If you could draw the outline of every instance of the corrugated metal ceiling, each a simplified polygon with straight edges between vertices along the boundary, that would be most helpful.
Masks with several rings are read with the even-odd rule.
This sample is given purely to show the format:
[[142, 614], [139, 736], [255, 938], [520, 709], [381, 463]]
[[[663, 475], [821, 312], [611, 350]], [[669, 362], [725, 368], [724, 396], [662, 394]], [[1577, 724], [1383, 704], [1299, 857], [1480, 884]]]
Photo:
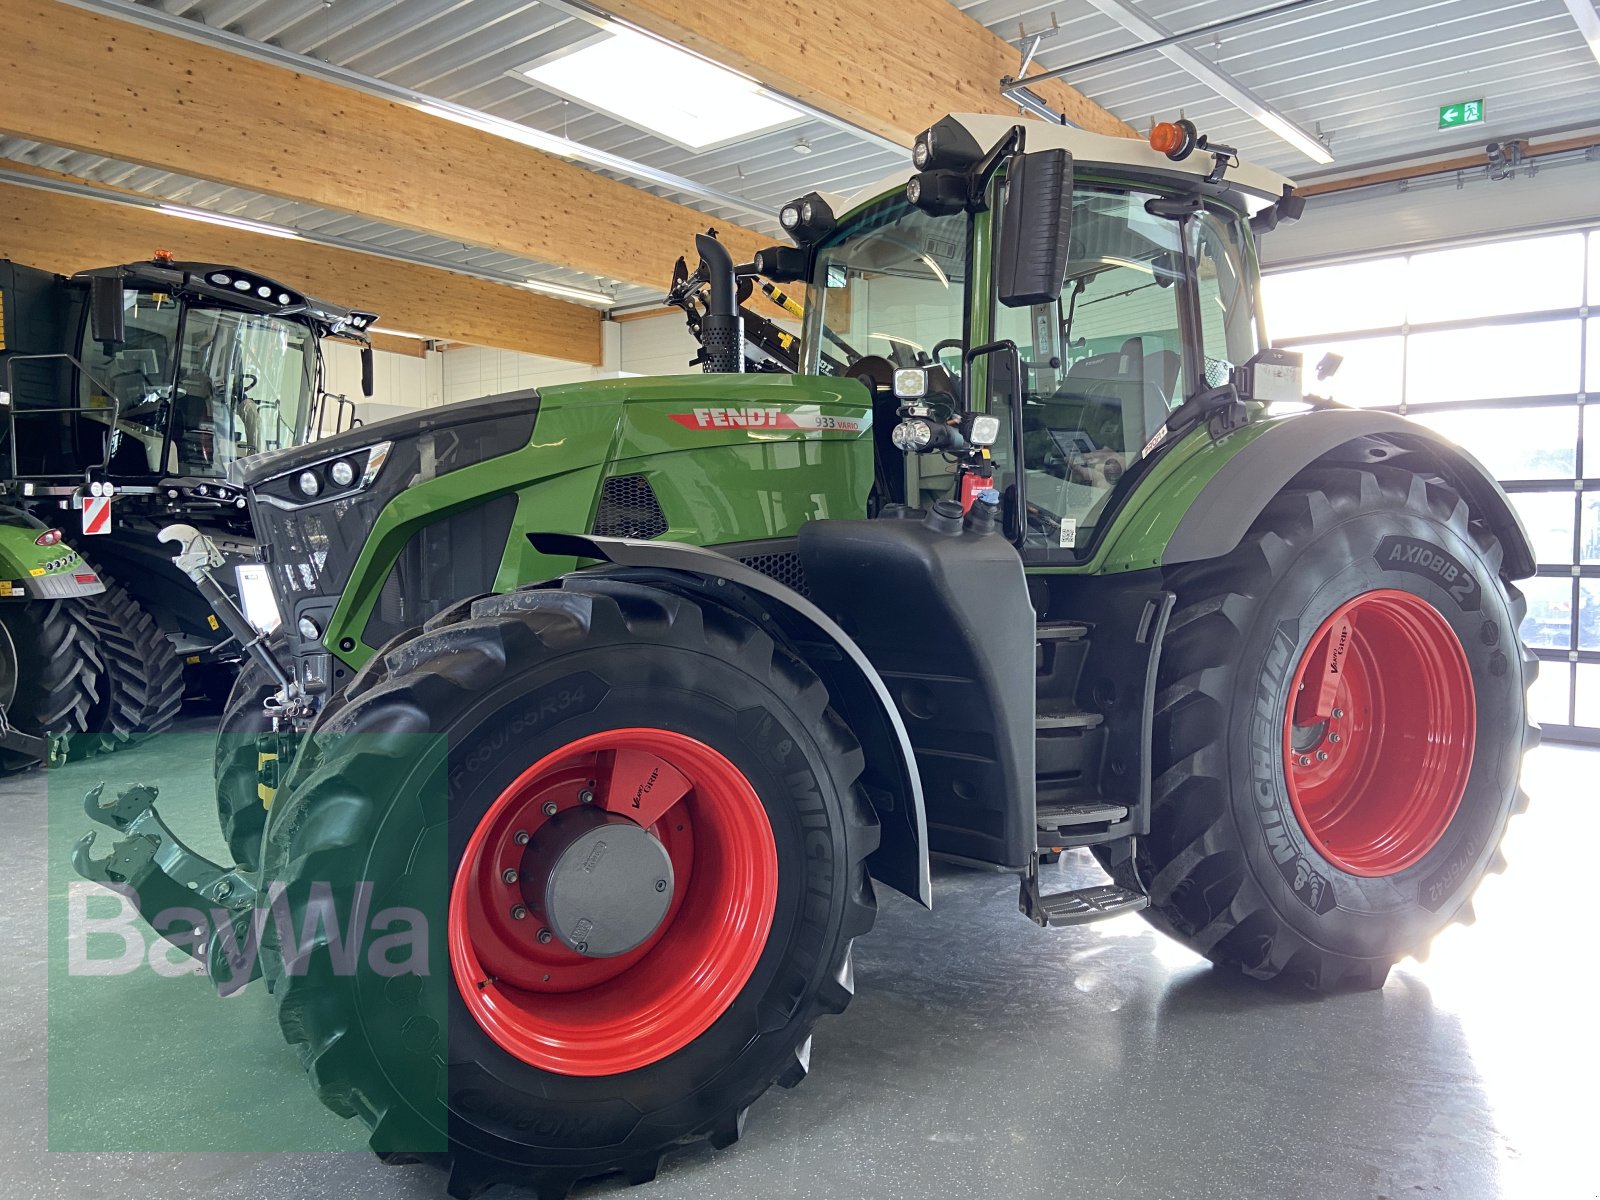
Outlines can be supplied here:
[[[1561, 0], [1324, 0], [1211, 36], [1189, 37], [1183, 44], [1224, 69], [1291, 119], [1326, 136], [1342, 173], [1360, 165], [1475, 148], [1490, 141], [1600, 123], [1600, 71]], [[725, 193], [769, 213], [802, 189], [850, 192], [896, 170], [906, 159], [873, 140], [808, 115], [794, 126], [700, 155], [539, 88], [511, 71], [591, 37], [595, 27], [559, 0], [141, 0], [140, 4], [576, 141]], [[237, 189], [13, 139], [0, 139], [0, 155], [189, 205], [414, 255], [448, 266], [482, 269], [611, 293], [623, 305], [653, 294], [536, 262]], [[1181, 111], [1217, 140], [1236, 145], [1244, 156], [1303, 179], [1314, 174], [1310, 161], [1160, 54], [1145, 50], [1068, 76], [1068, 81], [1136, 128]], [[1138, 39], [1085, 0], [957, 0], [957, 6], [1010, 41], [1057, 25], [1060, 32], [1042, 42], [1036, 60], [1046, 70], [1134, 46]], [[1273, 0], [1134, 0], [1139, 12], [1178, 33], [1254, 12]], [[1436, 129], [1438, 105], [1479, 96], [1486, 100], [1487, 123], [1463, 132]], [[762, 222], [663, 186], [646, 189], [699, 208], [713, 220]]]
[[[1244, 156], [1300, 179], [1370, 164], [1473, 149], [1492, 141], [1600, 124], [1600, 69], [1562, 0], [1327, 0], [1182, 44], [1228, 72], [1289, 118], [1327, 136], [1336, 164], [1321, 169], [1166, 58], [1151, 50], [1068, 75], [1067, 81], [1137, 128], [1182, 112], [1222, 143], [1235, 145]], [[1084, 0], [962, 0], [957, 6], [1008, 40], [1050, 29], [1054, 18], [1060, 33], [1041, 42], [1036, 62], [1048, 70], [1137, 45], [1136, 37]], [[1176, 34], [1272, 7], [1272, 0], [1136, 0], [1137, 9]], [[1475, 97], [1485, 99], [1486, 123], [1466, 130], [1438, 130], [1438, 107]]]
[[[785, 129], [700, 155], [542, 89], [512, 72], [596, 36], [596, 25], [534, 0], [243, 0], [139, 0], [145, 4], [394, 84], [552, 133], [718, 189], [774, 215], [802, 179], [808, 186], [847, 193], [884, 175], [905, 158], [817, 119], [805, 119]], [[747, 214], [730, 214], [658, 187], [651, 190], [744, 224], [759, 224]], [[802, 140], [811, 152], [795, 151]]]
[[380, 253], [388, 252], [471, 273], [489, 273], [607, 294], [619, 305], [644, 302], [660, 294], [658, 290], [627, 285], [505, 253], [432, 236], [370, 220], [93, 155], [15, 138], [0, 137], [0, 157], [181, 205], [292, 229], [301, 233], [335, 239]]

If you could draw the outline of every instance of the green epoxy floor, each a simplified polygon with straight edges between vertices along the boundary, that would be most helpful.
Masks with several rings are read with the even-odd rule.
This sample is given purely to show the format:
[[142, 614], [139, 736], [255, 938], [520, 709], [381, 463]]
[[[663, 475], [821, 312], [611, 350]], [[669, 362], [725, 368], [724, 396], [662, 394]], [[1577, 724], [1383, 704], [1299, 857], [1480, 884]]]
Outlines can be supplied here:
[[[856, 1003], [818, 1028], [811, 1077], [795, 1092], [773, 1092], [752, 1111], [743, 1142], [720, 1154], [701, 1146], [670, 1159], [658, 1181], [633, 1192], [619, 1184], [590, 1185], [579, 1194], [647, 1200], [719, 1200], [724, 1197], [1140, 1197], [1539, 1197], [1600, 1197], [1592, 1149], [1600, 1059], [1600, 964], [1591, 912], [1593, 847], [1600, 844], [1600, 752], [1544, 747], [1530, 757], [1525, 777], [1534, 802], [1506, 841], [1511, 868], [1479, 890], [1477, 926], [1444, 933], [1426, 963], [1402, 963], [1382, 992], [1320, 1000], [1264, 989], [1213, 970], [1133, 917], [1082, 929], [1040, 933], [1016, 913], [1014, 880], [945, 868], [936, 871], [936, 911], [930, 915], [882, 890], [879, 929], [858, 947]], [[422, 1198], [442, 1195], [442, 1179], [425, 1168], [385, 1168], [363, 1151], [363, 1130], [320, 1109], [258, 986], [225, 1002], [193, 978], [165, 978], [148, 969], [98, 978], [66, 977], [71, 843], [87, 828], [80, 797], [97, 780], [161, 779], [163, 815], [201, 853], [222, 854], [209, 806], [209, 722], [195, 718], [183, 733], [120, 755], [0, 782], [9, 835], [0, 841], [0, 873], [13, 892], [0, 918], [0, 1196], [187, 1200], [202, 1197]]]

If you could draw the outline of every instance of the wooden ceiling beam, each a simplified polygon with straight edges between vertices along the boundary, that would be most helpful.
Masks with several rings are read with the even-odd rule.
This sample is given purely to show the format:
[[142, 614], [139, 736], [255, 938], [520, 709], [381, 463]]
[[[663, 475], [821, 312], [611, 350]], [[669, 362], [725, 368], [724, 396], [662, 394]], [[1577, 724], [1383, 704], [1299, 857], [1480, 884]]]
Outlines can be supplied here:
[[745, 261], [769, 238], [569, 163], [554, 155], [398, 104], [233, 53], [49, 0], [0, 0], [0, 132], [283, 198], [644, 286], [665, 289], [675, 257], [692, 249], [693, 236], [715, 223], [737, 260]]
[[0, 184], [0, 256], [63, 274], [93, 267], [147, 259], [157, 247], [171, 250], [177, 259], [224, 263], [255, 270], [321, 299], [381, 314], [379, 327], [597, 365], [601, 362], [601, 315], [598, 311], [537, 294], [436, 269], [302, 241], [225, 228], [152, 210], [10, 184]]
[[[916, 135], [946, 114], [960, 112], [998, 113], [1012, 110], [999, 94], [1000, 77], [1015, 74], [1021, 63], [1018, 49], [945, 0], [897, 0], [887, 8], [878, 0], [771, 0], [758, 6], [745, 0], [596, 0], [597, 4], [622, 21], [730, 67], [775, 90], [909, 148]], [[1037, 95], [1077, 126], [1103, 134], [1138, 136], [1137, 131], [1063, 81], [1051, 80], [1033, 86]]]

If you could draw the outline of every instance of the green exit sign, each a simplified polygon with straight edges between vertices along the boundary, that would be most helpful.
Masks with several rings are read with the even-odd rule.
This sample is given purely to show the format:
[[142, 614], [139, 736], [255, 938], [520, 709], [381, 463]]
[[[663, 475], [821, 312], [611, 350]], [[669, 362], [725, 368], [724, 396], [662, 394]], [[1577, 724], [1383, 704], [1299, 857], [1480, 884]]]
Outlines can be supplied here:
[[1484, 101], [1479, 99], [1458, 102], [1440, 107], [1438, 125], [1442, 129], [1481, 123], [1484, 119]]

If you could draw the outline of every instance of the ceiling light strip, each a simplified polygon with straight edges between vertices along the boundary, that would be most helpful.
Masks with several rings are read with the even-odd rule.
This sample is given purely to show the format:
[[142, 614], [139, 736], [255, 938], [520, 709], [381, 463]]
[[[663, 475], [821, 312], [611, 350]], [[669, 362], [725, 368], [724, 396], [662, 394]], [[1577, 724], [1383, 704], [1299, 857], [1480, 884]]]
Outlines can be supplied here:
[[1596, 61], [1600, 64], [1600, 17], [1590, 0], [1565, 0], [1566, 5]]
[[615, 299], [606, 293], [502, 273], [481, 270], [395, 250], [380, 249], [359, 241], [279, 226], [169, 202], [146, 196], [108, 190], [91, 185], [51, 178], [0, 168], [0, 182], [39, 190], [155, 211], [257, 234], [305, 241], [323, 246], [452, 273], [503, 286], [507, 286], [601, 308], [611, 308]]
[[[615, 15], [600, 5], [580, 0], [540, 0], [543, 6], [563, 13], [601, 29], [622, 28], [641, 34], [736, 74], [743, 74], [689, 47], [657, 35], [651, 31]], [[905, 144], [866, 129], [813, 104], [747, 76], [768, 94], [814, 119], [902, 157], [909, 157], [909, 149]]]
[[61, 0], [69, 5], [199, 43], [214, 46], [260, 61], [355, 90], [595, 168], [603, 169], [698, 200], [705, 204], [743, 214], [770, 228], [774, 224], [771, 211], [743, 198], [663, 170], [513, 121], [434, 97], [310, 57], [126, 0]]

